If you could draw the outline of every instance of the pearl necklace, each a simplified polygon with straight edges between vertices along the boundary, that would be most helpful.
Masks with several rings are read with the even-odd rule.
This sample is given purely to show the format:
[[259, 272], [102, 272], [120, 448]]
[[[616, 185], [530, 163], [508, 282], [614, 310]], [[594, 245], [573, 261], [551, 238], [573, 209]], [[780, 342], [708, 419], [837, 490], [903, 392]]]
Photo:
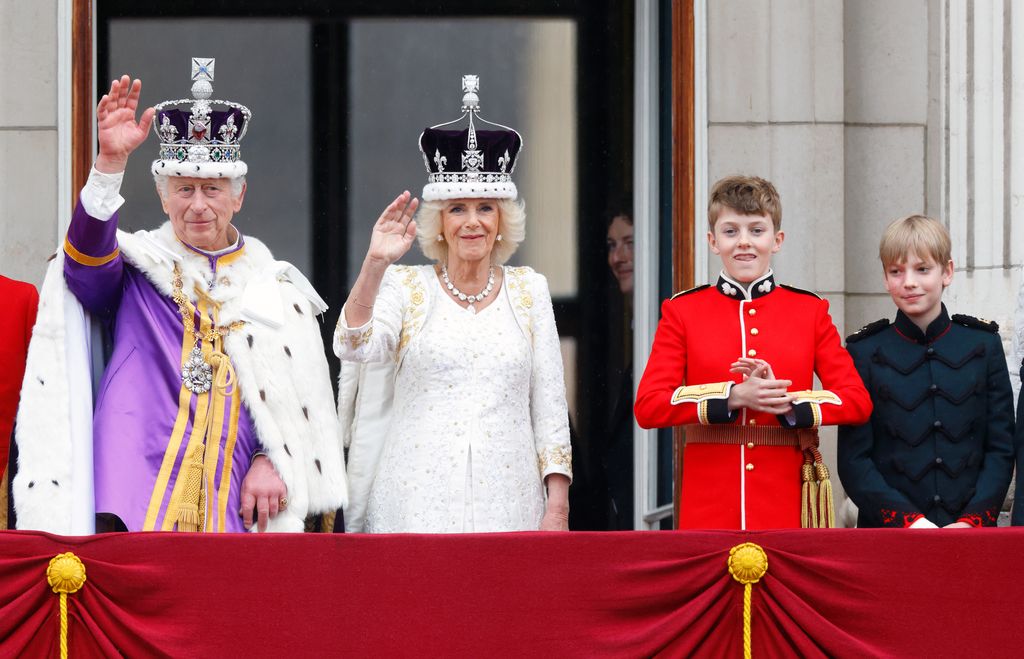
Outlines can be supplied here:
[[452, 296], [469, 303], [467, 310], [475, 314], [476, 310], [474, 303], [482, 300], [492, 293], [494, 282], [494, 270], [493, 266], [489, 268], [489, 272], [488, 281], [484, 289], [479, 293], [475, 295], [468, 295], [460, 291], [450, 280], [447, 269], [446, 264], [442, 264], [442, 279], [446, 287]]

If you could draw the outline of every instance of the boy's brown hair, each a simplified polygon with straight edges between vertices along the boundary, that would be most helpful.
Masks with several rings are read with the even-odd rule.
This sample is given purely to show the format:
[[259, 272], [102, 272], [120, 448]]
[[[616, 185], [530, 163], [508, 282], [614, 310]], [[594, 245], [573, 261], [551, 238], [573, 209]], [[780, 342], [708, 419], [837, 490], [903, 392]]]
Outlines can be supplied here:
[[931, 257], [939, 267], [944, 267], [951, 259], [951, 240], [947, 228], [938, 220], [925, 216], [915, 214], [896, 219], [886, 228], [879, 245], [879, 257], [884, 268], [894, 264], [904, 263], [911, 251], [919, 257]]
[[740, 175], [724, 177], [715, 183], [709, 195], [708, 208], [709, 229], [713, 231], [719, 215], [724, 208], [729, 208], [740, 214], [749, 215], [770, 215], [775, 232], [780, 231], [782, 218], [781, 198], [772, 183], [759, 177]]

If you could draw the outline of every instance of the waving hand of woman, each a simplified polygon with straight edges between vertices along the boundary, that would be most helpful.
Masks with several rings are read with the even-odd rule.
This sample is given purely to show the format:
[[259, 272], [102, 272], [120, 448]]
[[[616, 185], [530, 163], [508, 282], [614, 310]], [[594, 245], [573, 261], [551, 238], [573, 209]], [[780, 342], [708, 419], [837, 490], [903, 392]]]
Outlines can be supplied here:
[[371, 317], [374, 303], [386, 268], [401, 258], [410, 248], [416, 236], [416, 222], [412, 219], [419, 204], [419, 200], [411, 197], [409, 191], [405, 191], [384, 209], [373, 227], [368, 250], [359, 274], [345, 305], [345, 319], [349, 326], [358, 327], [366, 323]]

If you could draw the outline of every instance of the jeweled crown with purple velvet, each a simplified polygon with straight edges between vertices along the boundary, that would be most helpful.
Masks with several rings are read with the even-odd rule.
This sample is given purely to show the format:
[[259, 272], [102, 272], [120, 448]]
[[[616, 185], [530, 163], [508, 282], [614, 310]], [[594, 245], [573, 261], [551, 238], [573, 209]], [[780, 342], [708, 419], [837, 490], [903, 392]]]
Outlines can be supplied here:
[[[152, 170], [155, 175], [161, 175], [204, 178], [235, 178], [247, 174], [247, 165], [240, 158], [240, 142], [247, 130], [251, 114], [248, 108], [237, 103], [219, 100], [208, 101], [213, 91], [215, 58], [192, 58], [192, 99], [182, 99], [162, 102], [155, 106], [156, 114], [153, 127], [160, 141], [159, 158], [153, 162]], [[189, 109], [172, 107], [191, 104]], [[212, 109], [214, 105], [222, 105], [224, 109]]]
[[[429, 201], [465, 198], [488, 198], [515, 199], [518, 191], [511, 177], [524, 142], [522, 136], [512, 128], [488, 121], [479, 116], [479, 78], [475, 75], [465, 75], [462, 79], [462, 116], [453, 121], [433, 126], [424, 130], [418, 140], [428, 173], [428, 182], [423, 189], [422, 200]], [[452, 127], [468, 117], [468, 128], [462, 129]], [[495, 128], [478, 130], [475, 121], [479, 121]]]

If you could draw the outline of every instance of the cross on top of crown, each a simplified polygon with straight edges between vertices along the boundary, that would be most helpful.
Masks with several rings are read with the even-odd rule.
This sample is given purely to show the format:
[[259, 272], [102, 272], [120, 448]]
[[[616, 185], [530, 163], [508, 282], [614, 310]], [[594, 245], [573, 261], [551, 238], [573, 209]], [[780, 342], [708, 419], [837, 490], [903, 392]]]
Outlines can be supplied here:
[[215, 58], [198, 58], [194, 57], [192, 60], [192, 71], [191, 78], [193, 81], [204, 80], [214, 82]]

